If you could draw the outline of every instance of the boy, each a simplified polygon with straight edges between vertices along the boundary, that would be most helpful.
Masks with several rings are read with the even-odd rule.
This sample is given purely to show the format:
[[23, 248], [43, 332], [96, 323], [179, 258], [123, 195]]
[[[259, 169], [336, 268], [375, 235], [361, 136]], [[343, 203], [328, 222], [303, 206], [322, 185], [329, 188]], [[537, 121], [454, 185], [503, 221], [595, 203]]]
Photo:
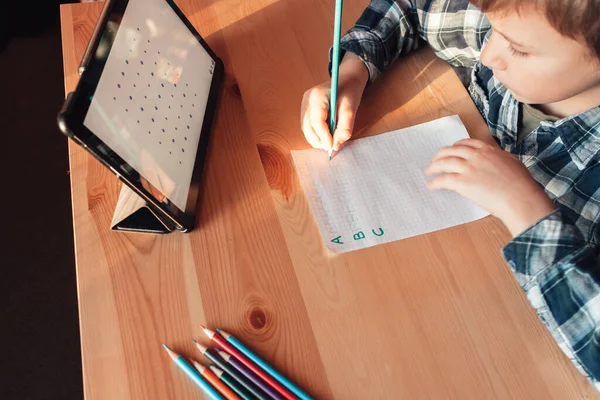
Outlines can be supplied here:
[[424, 173], [437, 176], [430, 182], [431, 189], [446, 189], [458, 192], [502, 220], [514, 238], [502, 251], [528, 298], [564, 352], [595, 386], [600, 389], [600, 144], [600, 0], [476, 0], [476, 7], [465, 0], [373, 0], [355, 26], [342, 38], [343, 60], [340, 67], [338, 125], [332, 140], [327, 125], [329, 82], [306, 91], [302, 104], [302, 128], [308, 142], [316, 148], [337, 150], [351, 136], [355, 115], [364, 87], [395, 61], [417, 47], [419, 39], [427, 41], [437, 55], [451, 64], [469, 91], [499, 147], [471, 139], [461, 141], [437, 153]]

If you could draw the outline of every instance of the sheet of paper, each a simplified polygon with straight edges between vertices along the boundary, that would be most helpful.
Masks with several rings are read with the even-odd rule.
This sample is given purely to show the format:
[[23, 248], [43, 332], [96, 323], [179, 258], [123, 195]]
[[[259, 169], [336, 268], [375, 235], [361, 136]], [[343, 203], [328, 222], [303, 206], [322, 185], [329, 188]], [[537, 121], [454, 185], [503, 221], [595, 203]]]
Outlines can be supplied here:
[[470, 136], [458, 116], [451, 116], [408, 128], [348, 142], [329, 162], [326, 151], [313, 149], [291, 152], [302, 187], [308, 199], [326, 247], [334, 253], [347, 252], [414, 236], [462, 224], [482, 218], [489, 214], [460, 195], [450, 191], [430, 191], [426, 185], [428, 180], [423, 171], [430, 164], [432, 157], [438, 149]]

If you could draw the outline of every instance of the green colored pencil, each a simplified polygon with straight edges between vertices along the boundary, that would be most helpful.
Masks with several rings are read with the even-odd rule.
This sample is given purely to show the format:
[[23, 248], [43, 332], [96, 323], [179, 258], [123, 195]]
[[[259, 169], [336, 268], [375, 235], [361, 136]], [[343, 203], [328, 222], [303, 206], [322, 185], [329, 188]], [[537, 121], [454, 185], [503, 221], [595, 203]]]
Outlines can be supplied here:
[[[335, 8], [334, 27], [333, 44], [332, 67], [332, 78], [330, 96], [330, 118], [329, 122], [330, 132], [333, 136], [336, 126], [338, 86], [340, 55], [340, 43], [342, 19], [342, 10], [343, 0], [336, 0]], [[328, 153], [330, 161], [332, 157], [333, 148]]]
[[210, 365], [209, 367], [216, 376], [233, 390], [240, 397], [245, 400], [256, 400], [256, 397], [254, 396], [245, 389], [232, 377], [214, 365]]

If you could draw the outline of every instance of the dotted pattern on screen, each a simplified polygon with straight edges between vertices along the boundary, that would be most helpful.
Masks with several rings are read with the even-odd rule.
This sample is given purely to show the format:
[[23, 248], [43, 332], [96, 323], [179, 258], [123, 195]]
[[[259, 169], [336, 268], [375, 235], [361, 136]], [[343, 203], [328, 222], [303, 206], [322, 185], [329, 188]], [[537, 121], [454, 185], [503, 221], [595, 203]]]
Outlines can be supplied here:
[[[156, 143], [164, 147], [164, 151], [173, 156], [174, 161], [182, 164], [181, 155], [190, 150], [188, 144], [188, 133], [194, 118], [197, 94], [191, 91], [188, 82], [181, 80], [180, 72], [173, 67], [170, 62], [162, 59], [160, 50], [152, 50], [152, 40], [148, 39], [138, 47], [136, 42], [136, 38], [132, 36], [130, 52], [141, 52], [145, 55], [139, 59], [124, 59], [121, 72], [121, 82], [116, 84], [116, 94], [112, 99], [125, 105], [129, 101], [132, 106], [124, 106], [123, 110], [133, 118], [141, 125], [143, 121], [151, 122], [152, 128], [146, 131]], [[161, 72], [155, 73], [159, 60], [166, 65]], [[172, 112], [163, 112], [174, 108], [179, 110], [175, 120], [172, 116]], [[136, 26], [137, 32], [141, 29]]]

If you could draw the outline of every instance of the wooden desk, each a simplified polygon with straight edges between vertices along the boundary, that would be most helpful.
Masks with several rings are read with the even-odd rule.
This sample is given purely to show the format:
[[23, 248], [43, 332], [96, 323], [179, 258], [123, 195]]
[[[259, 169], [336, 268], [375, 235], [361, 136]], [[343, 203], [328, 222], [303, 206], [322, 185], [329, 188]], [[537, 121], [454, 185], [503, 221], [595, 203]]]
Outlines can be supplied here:
[[[566, 399], [597, 398], [597, 394], [565, 357], [528, 303], [500, 255], [500, 247], [510, 238], [499, 222], [493, 218], [402, 241], [335, 256], [326, 253], [289, 157], [290, 149], [307, 148], [299, 124], [300, 101], [304, 90], [326, 79], [327, 51], [332, 38], [334, 2], [315, 0], [179, 0], [179, 5], [226, 65], [227, 79], [217, 115], [207, 163], [199, 229], [188, 235], [149, 236], [110, 232], [109, 225], [120, 187], [117, 179], [77, 146], [69, 144], [85, 394], [87, 399], [190, 399], [199, 397], [199, 391], [173, 364], [161, 346], [162, 342], [205, 363], [193, 347], [191, 337], [204, 339], [198, 324], [224, 328], [236, 335], [318, 399]], [[405, 61], [368, 91], [357, 122], [357, 136], [371, 135], [458, 113], [473, 137], [489, 138], [488, 130], [451, 68], [422, 50]], [[77, 79], [77, 66], [103, 4], [63, 5], [61, 9], [66, 93], [74, 89]], [[344, 30], [350, 27], [369, 1], [347, 0], [345, 5]]]

